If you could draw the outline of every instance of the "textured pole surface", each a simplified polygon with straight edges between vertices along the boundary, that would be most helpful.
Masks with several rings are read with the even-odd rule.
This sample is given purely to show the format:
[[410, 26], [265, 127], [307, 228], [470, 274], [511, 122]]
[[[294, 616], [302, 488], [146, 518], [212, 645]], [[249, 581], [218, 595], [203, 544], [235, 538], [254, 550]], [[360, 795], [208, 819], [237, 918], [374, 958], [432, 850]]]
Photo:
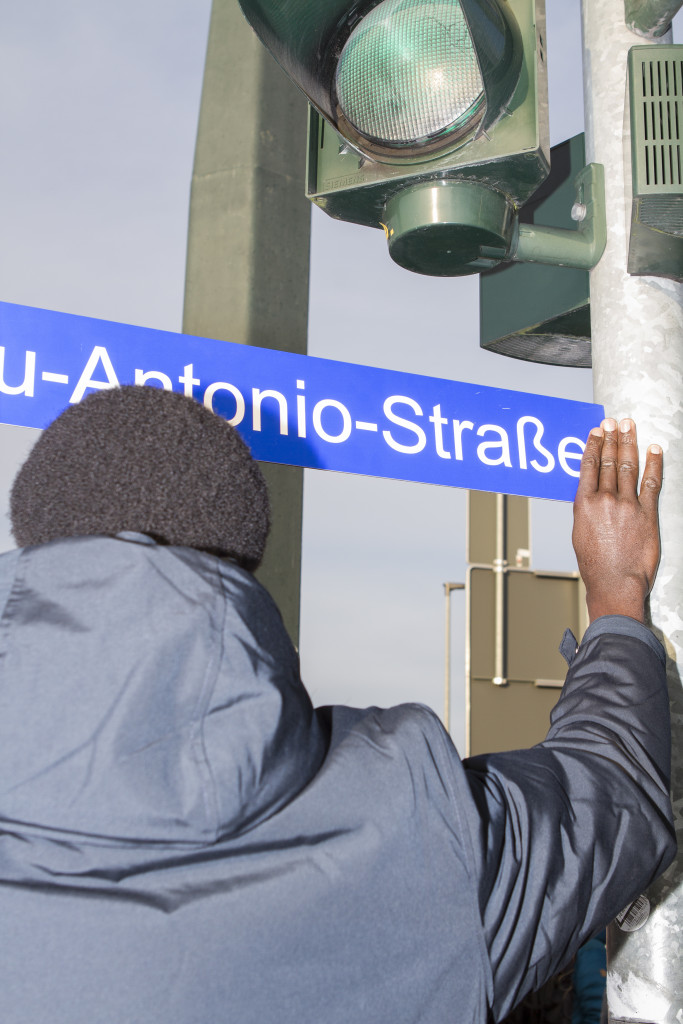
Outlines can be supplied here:
[[[630, 216], [630, 145], [626, 89], [627, 51], [643, 41], [625, 27], [624, 0], [583, 0], [584, 65], [587, 159], [605, 165], [608, 239], [604, 256], [591, 275], [591, 331], [595, 398], [612, 417], [634, 416], [642, 445], [657, 441], [664, 447], [664, 485], [661, 503], [662, 560], [651, 602], [652, 622], [662, 635], [670, 657], [668, 671], [673, 711], [673, 785], [674, 807], [680, 836], [683, 789], [683, 704], [679, 671], [683, 661], [683, 409], [683, 285], [662, 278], [629, 276], [626, 271]], [[608, 940], [608, 993], [610, 1020], [683, 1024], [682, 900], [683, 866], [680, 857], [647, 894], [652, 907], [647, 924], [631, 933], [610, 925]], [[671, 37], [663, 36], [658, 42], [669, 42]]]
[[[307, 103], [256, 38], [235, 0], [213, 0], [191, 192], [183, 331], [195, 335], [302, 353], [306, 351], [307, 336], [310, 205], [304, 196]], [[257, 575], [275, 598], [293, 641], [298, 642], [303, 470], [291, 467], [264, 465], [274, 516], [265, 559]]]

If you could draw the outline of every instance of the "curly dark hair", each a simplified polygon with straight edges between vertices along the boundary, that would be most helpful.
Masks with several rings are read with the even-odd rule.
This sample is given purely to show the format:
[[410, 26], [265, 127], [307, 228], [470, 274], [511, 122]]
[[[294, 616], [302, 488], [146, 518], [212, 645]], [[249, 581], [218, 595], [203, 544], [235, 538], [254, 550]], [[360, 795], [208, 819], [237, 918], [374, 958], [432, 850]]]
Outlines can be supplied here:
[[19, 546], [39, 545], [60, 538], [84, 535], [115, 535], [125, 530], [144, 533], [162, 543], [192, 547], [232, 558], [252, 572], [261, 561], [270, 524], [270, 511], [266, 483], [246, 444], [230, 424], [189, 397], [148, 386], [125, 386], [93, 392], [81, 403], [67, 408], [41, 435], [14, 480], [10, 503], [12, 531]]

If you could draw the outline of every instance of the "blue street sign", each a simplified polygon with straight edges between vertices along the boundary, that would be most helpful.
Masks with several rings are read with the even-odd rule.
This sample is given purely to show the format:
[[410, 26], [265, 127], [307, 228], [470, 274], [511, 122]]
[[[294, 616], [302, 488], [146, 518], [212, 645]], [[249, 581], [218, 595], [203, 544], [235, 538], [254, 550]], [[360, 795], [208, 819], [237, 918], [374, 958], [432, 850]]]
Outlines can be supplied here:
[[586, 435], [604, 416], [600, 406], [241, 345], [0, 302], [0, 422], [44, 428], [69, 404], [77, 402], [93, 390], [128, 383], [168, 388], [194, 397], [236, 426], [256, 458], [263, 461], [527, 496], [573, 501]]

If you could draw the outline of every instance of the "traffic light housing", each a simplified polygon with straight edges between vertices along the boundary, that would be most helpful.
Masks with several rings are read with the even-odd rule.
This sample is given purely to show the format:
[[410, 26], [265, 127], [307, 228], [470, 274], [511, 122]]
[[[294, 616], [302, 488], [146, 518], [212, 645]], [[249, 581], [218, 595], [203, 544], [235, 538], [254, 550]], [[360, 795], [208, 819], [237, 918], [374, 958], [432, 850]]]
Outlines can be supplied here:
[[[511, 0], [325, 0], [324, 4], [313, 0], [240, 0], [243, 12], [261, 40], [318, 111], [347, 139], [357, 142], [362, 152], [388, 160], [421, 160], [427, 152], [440, 152], [475, 129], [486, 131], [501, 117], [518, 84], [522, 67], [523, 43]], [[540, 0], [527, 0], [526, 7], [541, 6]]]
[[[384, 229], [392, 259], [409, 270], [436, 276], [455, 276], [489, 269], [508, 259], [527, 259], [576, 265], [574, 251], [566, 258], [564, 239], [535, 237], [532, 244], [519, 230], [517, 212], [541, 184], [549, 172], [549, 151], [544, 0], [324, 0], [240, 0], [242, 9], [258, 36], [311, 102], [306, 193], [308, 197], [332, 217]], [[579, 260], [594, 259], [594, 245], [588, 256], [581, 250]]]
[[[504, 264], [479, 278], [480, 346], [486, 350], [525, 360], [558, 365], [591, 367], [591, 339], [589, 274], [587, 270], [519, 262]], [[520, 225], [532, 229], [540, 225], [569, 230], [572, 225], [571, 212], [576, 196], [575, 183], [586, 167], [584, 134], [580, 134], [551, 148], [551, 173], [536, 193], [520, 212]]]
[[628, 59], [631, 139], [631, 167], [632, 207], [627, 270], [630, 274], [667, 277], [679, 281], [683, 280], [683, 45], [642, 45], [631, 48]]

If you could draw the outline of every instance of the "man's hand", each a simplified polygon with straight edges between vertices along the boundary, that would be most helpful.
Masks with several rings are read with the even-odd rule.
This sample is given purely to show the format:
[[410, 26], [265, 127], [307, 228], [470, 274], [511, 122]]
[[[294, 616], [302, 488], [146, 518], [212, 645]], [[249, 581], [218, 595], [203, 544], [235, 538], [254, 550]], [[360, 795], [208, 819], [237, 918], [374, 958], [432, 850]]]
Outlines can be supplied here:
[[644, 621], [644, 603], [653, 585], [660, 557], [658, 503], [662, 480], [662, 449], [657, 445], [649, 446], [639, 495], [638, 490], [638, 454], [635, 425], [631, 419], [623, 419], [618, 426], [613, 419], [605, 419], [601, 427], [591, 430], [581, 465], [580, 478], [574, 506], [574, 525], [572, 538], [580, 572], [586, 586], [590, 622], [603, 615], [620, 614]]

